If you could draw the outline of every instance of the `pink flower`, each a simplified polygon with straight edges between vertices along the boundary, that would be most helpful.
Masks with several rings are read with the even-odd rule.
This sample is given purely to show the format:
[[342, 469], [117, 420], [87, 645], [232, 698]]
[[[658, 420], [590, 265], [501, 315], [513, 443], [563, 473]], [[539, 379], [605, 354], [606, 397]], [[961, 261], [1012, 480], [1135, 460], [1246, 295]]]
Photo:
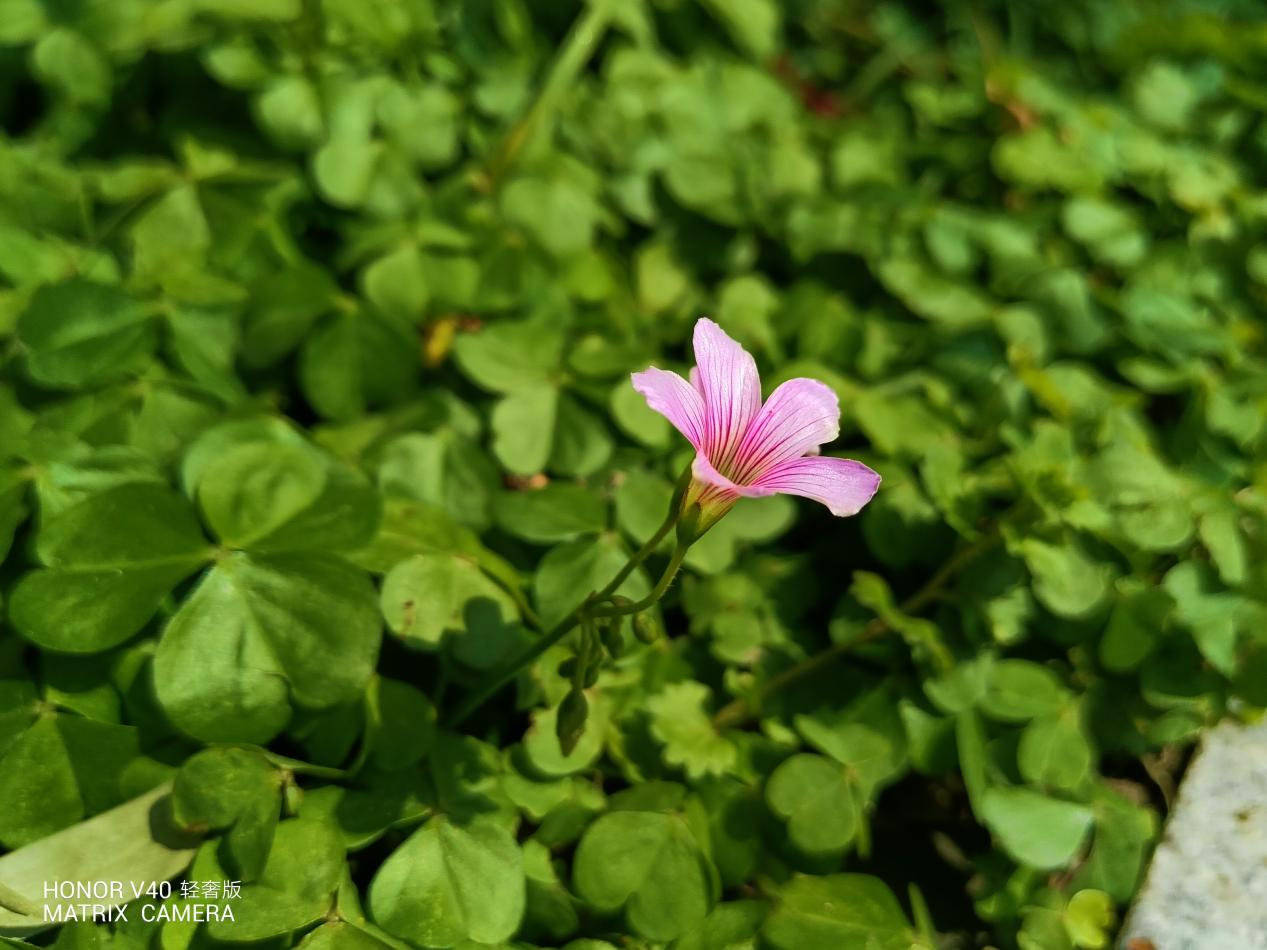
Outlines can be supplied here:
[[809, 378], [794, 378], [779, 385], [762, 405], [760, 381], [753, 357], [711, 320], [702, 317], [694, 328], [694, 349], [697, 365], [690, 373], [690, 383], [677, 374], [653, 367], [632, 375], [632, 384], [652, 409], [666, 417], [697, 449], [685, 504], [698, 503], [704, 513], [701, 533], [742, 497], [757, 497], [780, 493], [801, 495], [824, 503], [835, 516], [855, 515], [876, 493], [881, 476], [858, 461], [817, 455], [818, 446], [838, 437], [840, 411], [837, 396], [827, 385]]

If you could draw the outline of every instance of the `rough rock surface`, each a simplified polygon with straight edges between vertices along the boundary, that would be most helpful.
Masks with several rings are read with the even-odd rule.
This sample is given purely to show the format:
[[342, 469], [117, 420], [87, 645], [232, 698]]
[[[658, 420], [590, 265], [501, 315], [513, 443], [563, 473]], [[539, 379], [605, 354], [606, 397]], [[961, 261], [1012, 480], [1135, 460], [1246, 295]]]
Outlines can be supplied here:
[[1120, 947], [1130, 950], [1267, 950], [1267, 721], [1250, 727], [1227, 721], [1211, 731], [1183, 780], [1177, 804], [1156, 852], [1144, 887], [1122, 931]]

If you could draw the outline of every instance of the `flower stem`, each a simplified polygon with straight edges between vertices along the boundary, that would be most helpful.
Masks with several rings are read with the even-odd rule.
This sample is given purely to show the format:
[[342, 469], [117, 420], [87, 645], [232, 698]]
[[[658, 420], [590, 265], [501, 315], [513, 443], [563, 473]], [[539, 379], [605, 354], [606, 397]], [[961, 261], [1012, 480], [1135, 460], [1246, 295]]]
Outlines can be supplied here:
[[[766, 700], [789, 684], [824, 668], [859, 645], [877, 638], [892, 629], [884, 619], [877, 617], [867, 623], [859, 635], [847, 641], [836, 643], [822, 651], [782, 671], [765, 682], [749, 696], [736, 699], [719, 710], [713, 717], [713, 724], [718, 729], [740, 727], [755, 717]], [[1000, 539], [998, 533], [992, 532], [950, 557], [919, 591], [902, 603], [899, 609], [902, 613], [913, 613], [920, 610], [937, 597], [944, 586], [956, 573], [982, 553], [996, 545]]]
[[[679, 506], [673, 505], [663, 525], [636, 552], [604, 588], [590, 594], [562, 619], [535, 641], [506, 663], [502, 669], [462, 702], [445, 724], [451, 728], [459, 725], [517, 676], [519, 672], [574, 629], [591, 611], [592, 606], [601, 603], [611, 597], [632, 572], [651, 554], [674, 527], [680, 516]], [[676, 549], [670, 563], [671, 571], [667, 571], [656, 588], [662, 595], [681, 563], [680, 551]]]
[[532, 608], [522, 589], [516, 585], [505, 582], [499, 578], [493, 578], [494, 582], [511, 598], [523, 619], [530, 626], [540, 631], [545, 629], [540, 618]]
[[668, 565], [651, 593], [641, 600], [632, 604], [616, 605], [608, 607], [597, 607], [590, 612], [597, 617], [614, 617], [638, 613], [652, 606], [661, 599], [679, 570], [688, 548], [680, 543], [674, 549]]
[[593, 595], [591, 602], [601, 602], [615, 593], [627, 578], [659, 545], [674, 527], [680, 516], [680, 511], [674, 505], [661, 526], [631, 558], [603, 590]]

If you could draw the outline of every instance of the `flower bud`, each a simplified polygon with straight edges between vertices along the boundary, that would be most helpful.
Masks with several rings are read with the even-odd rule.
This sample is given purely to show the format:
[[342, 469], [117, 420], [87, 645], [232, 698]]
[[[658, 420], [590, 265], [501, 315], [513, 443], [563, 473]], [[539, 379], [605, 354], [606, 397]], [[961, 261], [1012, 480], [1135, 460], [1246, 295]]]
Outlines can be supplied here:
[[588, 712], [588, 702], [583, 692], [574, 688], [565, 697], [559, 707], [556, 719], [556, 733], [562, 753], [566, 756], [573, 752], [584, 730]]
[[659, 626], [651, 612], [643, 612], [634, 616], [632, 625], [634, 633], [638, 640], [646, 644], [652, 643], [660, 638], [660, 631]]
[[599, 624], [598, 630], [603, 645], [612, 659], [617, 659], [624, 651], [624, 641], [622, 636], [623, 616], [615, 616], [607, 622]]

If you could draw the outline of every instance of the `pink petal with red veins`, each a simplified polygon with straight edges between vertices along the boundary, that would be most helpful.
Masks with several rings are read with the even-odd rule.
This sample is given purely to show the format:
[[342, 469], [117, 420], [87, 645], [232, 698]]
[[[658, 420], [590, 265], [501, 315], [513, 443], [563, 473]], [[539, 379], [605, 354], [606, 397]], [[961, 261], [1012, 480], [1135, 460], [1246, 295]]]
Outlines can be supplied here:
[[727, 467], [727, 461], [740, 443], [749, 424], [761, 407], [760, 380], [753, 357], [711, 320], [702, 317], [696, 324], [694, 332], [694, 348], [697, 365], [693, 380], [704, 401], [704, 451], [714, 466]]
[[722, 496], [737, 497], [745, 495], [745, 491], [743, 487], [736, 484], [717, 470], [703, 453], [698, 453], [692, 464], [692, 472], [694, 479], [715, 489], [714, 493]]
[[703, 399], [695, 388], [678, 374], [653, 367], [631, 375], [632, 385], [637, 392], [643, 395], [651, 409], [662, 415], [700, 451], [704, 451], [705, 417]]
[[807, 378], [796, 378], [785, 382], [776, 388], [749, 426], [735, 455], [731, 470], [737, 483], [754, 484], [767, 471], [783, 462], [799, 458], [824, 443], [834, 440], [839, 433], [840, 412], [838, 398], [832, 389], [819, 381]]
[[812, 456], [785, 461], [765, 471], [753, 484], [740, 489], [741, 494], [752, 496], [779, 493], [799, 495], [824, 503], [835, 516], [847, 516], [857, 514], [875, 495], [881, 480], [880, 475], [865, 465], [854, 460], [831, 457]]

